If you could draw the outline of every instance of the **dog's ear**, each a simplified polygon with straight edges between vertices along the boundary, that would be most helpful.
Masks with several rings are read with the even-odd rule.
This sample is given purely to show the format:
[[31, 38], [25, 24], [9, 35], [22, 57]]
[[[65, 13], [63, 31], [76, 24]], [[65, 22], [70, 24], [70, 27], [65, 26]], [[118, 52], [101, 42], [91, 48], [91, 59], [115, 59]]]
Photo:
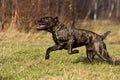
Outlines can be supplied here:
[[59, 22], [58, 17], [55, 17], [54, 20], [55, 22]]

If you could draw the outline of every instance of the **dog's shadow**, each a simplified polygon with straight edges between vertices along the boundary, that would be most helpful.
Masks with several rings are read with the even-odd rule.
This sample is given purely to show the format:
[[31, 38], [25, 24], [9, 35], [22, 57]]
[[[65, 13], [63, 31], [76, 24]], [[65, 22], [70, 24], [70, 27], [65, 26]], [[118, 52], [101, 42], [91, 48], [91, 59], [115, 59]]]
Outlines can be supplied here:
[[[74, 64], [77, 64], [81, 62], [85, 64], [91, 64], [89, 60], [87, 58], [83, 57], [79, 57], [75, 60], [71, 62]], [[97, 64], [98, 63], [111, 64], [99, 58], [95, 57], [94, 60]], [[116, 60], [116, 66], [119, 65], [120, 65], [120, 60]]]
[[71, 62], [74, 64], [77, 64], [81, 62], [86, 63], [86, 64], [90, 63], [87, 58], [83, 57], [79, 57], [75, 60]]

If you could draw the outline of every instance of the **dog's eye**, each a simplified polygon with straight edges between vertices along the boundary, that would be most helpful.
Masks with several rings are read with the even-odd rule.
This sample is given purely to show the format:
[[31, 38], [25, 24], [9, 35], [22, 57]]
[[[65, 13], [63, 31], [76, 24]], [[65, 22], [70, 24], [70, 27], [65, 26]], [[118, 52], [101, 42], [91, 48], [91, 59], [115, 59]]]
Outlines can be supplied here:
[[48, 18], [47, 20], [46, 18], [45, 22], [49, 22]]

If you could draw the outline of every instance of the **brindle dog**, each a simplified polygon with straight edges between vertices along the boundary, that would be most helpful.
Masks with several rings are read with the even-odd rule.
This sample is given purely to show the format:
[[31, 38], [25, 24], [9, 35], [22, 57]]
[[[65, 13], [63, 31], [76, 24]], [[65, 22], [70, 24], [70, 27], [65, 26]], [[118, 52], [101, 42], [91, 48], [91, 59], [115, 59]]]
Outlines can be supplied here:
[[65, 26], [64, 24], [59, 21], [57, 17], [53, 18], [54, 17], [44, 17], [38, 20], [36, 20], [36, 24], [39, 26], [35, 27], [38, 29], [36, 30], [43, 30], [51, 33], [54, 41], [55, 42], [55, 46], [54, 44], [53, 46], [48, 48], [46, 52], [45, 59], [49, 59], [50, 55], [50, 52], [63, 49], [69, 50], [68, 51], [69, 54], [75, 54], [80, 52], [77, 50], [73, 50], [73, 48], [84, 46], [86, 46], [86, 51], [88, 60], [93, 64], [95, 63], [94, 60], [94, 56], [96, 55], [100, 57], [102, 59], [106, 61], [108, 61], [114, 65], [115, 65], [115, 63], [116, 59], [109, 56], [108, 52], [107, 51], [105, 43], [103, 41], [110, 32], [111, 31], [108, 31], [102, 35], [99, 35], [91, 31], [86, 30], [82, 29], [78, 29], [70, 27]]

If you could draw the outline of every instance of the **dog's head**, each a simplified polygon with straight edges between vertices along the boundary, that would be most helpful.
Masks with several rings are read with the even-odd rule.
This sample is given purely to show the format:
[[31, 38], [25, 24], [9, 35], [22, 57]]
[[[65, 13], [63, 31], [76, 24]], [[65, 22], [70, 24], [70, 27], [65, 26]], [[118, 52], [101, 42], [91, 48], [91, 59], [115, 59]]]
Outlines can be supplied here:
[[37, 30], [47, 30], [57, 25], [57, 23], [59, 23], [58, 17], [52, 18], [54, 17], [47, 17], [49, 16], [41, 18], [40, 19], [35, 21], [35, 22], [37, 26], [37, 28], [36, 26]]

